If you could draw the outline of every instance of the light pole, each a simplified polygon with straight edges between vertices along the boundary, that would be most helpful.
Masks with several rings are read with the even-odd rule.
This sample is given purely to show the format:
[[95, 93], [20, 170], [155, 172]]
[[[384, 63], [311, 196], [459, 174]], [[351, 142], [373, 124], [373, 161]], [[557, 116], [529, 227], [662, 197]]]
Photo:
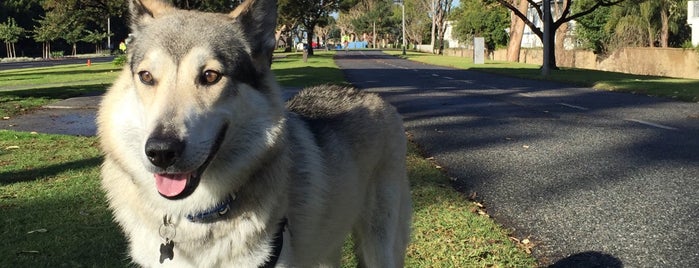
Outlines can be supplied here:
[[405, 11], [404, 0], [394, 0], [395, 5], [396, 4], [400, 4], [402, 9], [402, 55], [406, 55], [406, 48], [405, 29]]

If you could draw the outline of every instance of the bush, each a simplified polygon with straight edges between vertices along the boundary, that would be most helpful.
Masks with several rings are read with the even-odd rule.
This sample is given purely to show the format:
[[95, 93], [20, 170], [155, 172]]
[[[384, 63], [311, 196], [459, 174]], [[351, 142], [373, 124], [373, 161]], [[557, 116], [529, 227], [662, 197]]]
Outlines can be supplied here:
[[53, 58], [60, 58], [64, 56], [64, 52], [62, 51], [53, 51], [50, 53], [50, 57]]
[[127, 55], [123, 54], [117, 56], [112, 62], [115, 66], [120, 67], [124, 66], [126, 64], [127, 60]]

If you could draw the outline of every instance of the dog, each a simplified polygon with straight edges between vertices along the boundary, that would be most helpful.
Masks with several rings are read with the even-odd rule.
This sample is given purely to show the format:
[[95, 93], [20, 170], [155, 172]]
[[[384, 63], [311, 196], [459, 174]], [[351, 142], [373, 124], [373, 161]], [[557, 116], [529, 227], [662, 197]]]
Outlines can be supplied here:
[[129, 0], [133, 38], [127, 49], [128, 62], [101, 102], [97, 119], [99, 140], [104, 157], [101, 173], [101, 184], [115, 219], [128, 240], [130, 261], [144, 267], [337, 267], [341, 264], [341, 250], [347, 237], [352, 235], [358, 262], [364, 267], [402, 267], [410, 237], [411, 202], [405, 162], [406, 138], [400, 115], [377, 95], [344, 86], [325, 85], [306, 88], [285, 103], [271, 69], [277, 9], [275, 0], [247, 0], [228, 14], [181, 10], [161, 0]]

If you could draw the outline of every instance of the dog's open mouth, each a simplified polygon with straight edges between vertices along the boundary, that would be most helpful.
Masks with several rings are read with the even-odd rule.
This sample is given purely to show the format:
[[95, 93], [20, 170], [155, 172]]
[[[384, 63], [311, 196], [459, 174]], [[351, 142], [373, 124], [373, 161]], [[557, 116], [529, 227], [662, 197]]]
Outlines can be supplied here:
[[227, 129], [227, 124], [224, 124], [218, 132], [216, 139], [206, 159], [202, 165], [194, 171], [182, 173], [164, 174], [154, 174], [157, 189], [160, 195], [168, 199], [175, 200], [185, 198], [192, 194], [198, 186], [201, 179], [201, 177], [217, 153], [224, 139]]

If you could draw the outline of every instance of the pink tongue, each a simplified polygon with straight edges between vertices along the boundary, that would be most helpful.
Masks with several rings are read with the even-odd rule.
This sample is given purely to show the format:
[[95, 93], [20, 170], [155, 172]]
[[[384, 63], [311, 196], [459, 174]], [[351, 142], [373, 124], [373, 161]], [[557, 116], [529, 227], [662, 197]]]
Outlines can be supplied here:
[[176, 196], [184, 191], [187, 183], [187, 179], [190, 177], [191, 173], [186, 173], [182, 174], [154, 174], [157, 189], [159, 193], [165, 196], [170, 197]]

